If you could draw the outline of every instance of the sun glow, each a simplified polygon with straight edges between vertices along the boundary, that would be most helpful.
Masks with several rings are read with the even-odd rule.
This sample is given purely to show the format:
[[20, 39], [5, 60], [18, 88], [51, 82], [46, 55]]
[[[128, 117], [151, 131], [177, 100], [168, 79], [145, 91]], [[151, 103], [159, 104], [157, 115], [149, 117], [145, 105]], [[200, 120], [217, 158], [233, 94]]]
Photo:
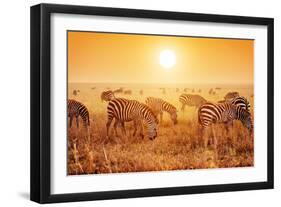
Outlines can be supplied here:
[[160, 65], [164, 67], [166, 69], [171, 69], [176, 63], [176, 57], [175, 53], [171, 50], [165, 49], [167, 50], [164, 50], [160, 53], [159, 60]]

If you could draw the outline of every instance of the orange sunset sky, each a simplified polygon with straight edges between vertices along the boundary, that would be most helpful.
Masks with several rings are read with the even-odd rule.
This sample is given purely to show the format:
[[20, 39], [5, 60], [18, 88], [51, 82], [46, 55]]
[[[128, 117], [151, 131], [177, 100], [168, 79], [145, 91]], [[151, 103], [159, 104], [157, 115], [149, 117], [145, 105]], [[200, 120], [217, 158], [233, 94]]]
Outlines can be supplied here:
[[[104, 83], [185, 83], [206, 84], [210, 83], [223, 84], [253, 84], [254, 50], [254, 40], [223, 39], [215, 38], [203, 38], [148, 35], [121, 34], [88, 32], [76, 32], [68, 31], [68, 81], [72, 83], [76, 82], [95, 83], [93, 82]], [[159, 62], [160, 53], [165, 50], [169, 50], [173, 52], [176, 58], [175, 65], [168, 69], [162, 66]]]

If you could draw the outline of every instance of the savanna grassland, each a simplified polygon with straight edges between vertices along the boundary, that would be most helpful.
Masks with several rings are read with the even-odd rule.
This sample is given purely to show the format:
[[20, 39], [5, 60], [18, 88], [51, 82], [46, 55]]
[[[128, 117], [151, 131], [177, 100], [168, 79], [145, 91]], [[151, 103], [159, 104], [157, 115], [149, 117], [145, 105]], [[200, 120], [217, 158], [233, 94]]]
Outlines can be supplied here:
[[[86, 84], [69, 83], [68, 88], [68, 98], [74, 99], [81, 102], [88, 108], [90, 115], [90, 120], [89, 137], [85, 128], [81, 127], [78, 130], [74, 120], [72, 128], [68, 128], [68, 175], [81, 174], [106, 173], [135, 172], [169, 170], [198, 169], [209, 168], [244, 167], [254, 165], [254, 141], [252, 136], [250, 136], [248, 130], [238, 121], [234, 121], [232, 133], [229, 133], [223, 124], [216, 124], [214, 128], [218, 142], [217, 149], [211, 144], [205, 148], [203, 143], [197, 118], [197, 108], [186, 106], [184, 113], [180, 110], [181, 104], [178, 97], [183, 93], [199, 94], [209, 101], [216, 102], [223, 99], [226, 93], [230, 91], [236, 91], [249, 100], [251, 105], [251, 113], [253, 117], [253, 90], [252, 86], [228, 86], [224, 85], [220, 86], [208, 85], [201, 86], [191, 85], [151, 85], [101, 84], [90, 83]], [[107, 108], [107, 102], [102, 102], [100, 96], [101, 92], [107, 90], [114, 90], [121, 87], [132, 90], [132, 95], [127, 95], [120, 93], [114, 96], [132, 99], [145, 103], [146, 97], [151, 96], [160, 98], [174, 105], [178, 110], [178, 124], [174, 126], [167, 113], [164, 113], [164, 119], [158, 126], [158, 135], [156, 139], [152, 141], [145, 136], [143, 140], [140, 136], [132, 137], [133, 129], [133, 123], [127, 122], [126, 125], [127, 136], [122, 136], [121, 129], [118, 129], [119, 136], [115, 137], [112, 125], [109, 136], [106, 136]], [[212, 137], [212, 130], [207, 130], [207, 136]], [[75, 96], [73, 90], [80, 90]], [[211, 95], [209, 92], [212, 87], [213, 91]], [[144, 135], [146, 135], [146, 128], [144, 128]], [[184, 93], [184, 88], [187, 88]]]

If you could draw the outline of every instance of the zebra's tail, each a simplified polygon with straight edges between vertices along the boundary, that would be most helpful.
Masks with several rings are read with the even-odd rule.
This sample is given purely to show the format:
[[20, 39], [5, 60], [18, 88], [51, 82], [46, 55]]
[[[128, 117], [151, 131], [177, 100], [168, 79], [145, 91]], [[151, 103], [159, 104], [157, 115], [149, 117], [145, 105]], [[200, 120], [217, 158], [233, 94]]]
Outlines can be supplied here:
[[198, 113], [198, 122], [201, 126], [202, 125], [201, 118], [200, 119], [201, 106], [200, 106], [197, 113]]
[[90, 120], [89, 115], [88, 113], [87, 118], [88, 126], [90, 126]]

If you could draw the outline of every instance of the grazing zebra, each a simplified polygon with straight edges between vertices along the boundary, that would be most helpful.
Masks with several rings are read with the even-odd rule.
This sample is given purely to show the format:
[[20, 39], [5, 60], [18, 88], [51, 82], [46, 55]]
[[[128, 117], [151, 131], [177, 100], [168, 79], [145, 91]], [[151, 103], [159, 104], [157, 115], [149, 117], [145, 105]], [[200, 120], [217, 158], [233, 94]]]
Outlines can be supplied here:
[[77, 128], [79, 128], [79, 115], [82, 118], [84, 126], [87, 128], [87, 126], [90, 126], [89, 115], [88, 109], [87, 109], [85, 105], [77, 101], [72, 99], [68, 99], [67, 109], [68, 111], [68, 117], [70, 117], [70, 127], [71, 129], [73, 117], [77, 118], [76, 119]]
[[113, 91], [109, 90], [107, 91], [103, 91], [101, 94], [101, 100], [103, 101], [107, 101], [107, 102], [113, 99], [115, 99], [115, 96]]
[[203, 104], [207, 102], [202, 96], [194, 94], [182, 94], [181, 96], [180, 94], [179, 100], [182, 104], [181, 110], [184, 111], [184, 109], [186, 105], [189, 106], [194, 106], [198, 108]]
[[108, 120], [106, 125], [107, 129], [107, 136], [108, 136], [111, 123], [114, 117], [115, 119], [114, 128], [116, 137], [117, 135], [117, 125], [121, 124], [122, 128], [123, 134], [127, 134], [126, 133], [124, 122], [134, 121], [134, 129], [133, 136], [135, 136], [137, 131], [137, 127], [140, 126], [141, 130], [140, 133], [142, 138], [144, 137], [143, 134], [143, 130], [141, 122], [143, 120], [147, 123], [148, 127], [148, 135], [149, 139], [154, 140], [157, 136], [157, 130], [156, 128], [158, 123], [157, 119], [149, 107], [135, 100], [130, 100], [122, 98], [117, 98], [112, 100], [111, 100], [108, 105], [107, 110]]
[[76, 96], [77, 96], [80, 91], [78, 90], [73, 90], [73, 95]]
[[122, 87], [113, 91], [115, 93], [123, 93], [123, 89], [124, 90]]
[[228, 92], [224, 97], [225, 100], [229, 100], [235, 98], [235, 97], [240, 96], [238, 92]]
[[[250, 112], [249, 112], [243, 108], [233, 104], [229, 102], [228, 102], [216, 104], [210, 103], [206, 103], [201, 106], [198, 111], [198, 120], [199, 124], [203, 127], [203, 132], [204, 134], [206, 128], [211, 125], [217, 123], [223, 123], [228, 124], [226, 125], [232, 124], [233, 120], [237, 120], [241, 121], [244, 126], [250, 131], [251, 134], [253, 127], [253, 126]], [[217, 144], [216, 137], [213, 129], [213, 137], [215, 145]], [[205, 148], [207, 145], [208, 140], [205, 140]]]
[[161, 90], [162, 94], [166, 94], [166, 89], [164, 88], [158, 88]]
[[168, 112], [170, 115], [170, 117], [174, 124], [177, 124], [177, 111], [176, 107], [175, 107], [171, 104], [159, 98], [149, 97], [147, 97], [145, 102], [151, 109], [156, 116], [157, 117], [159, 113], [160, 115], [160, 122], [162, 122], [163, 112], [164, 111]]
[[132, 91], [130, 90], [124, 90], [124, 94], [127, 95], [131, 95], [132, 93]]
[[217, 102], [220, 103], [230, 102], [230, 103], [242, 108], [245, 110], [248, 110], [246, 111], [250, 112], [250, 105], [249, 101], [244, 97], [242, 96], [238, 96], [234, 98], [229, 100], [224, 100]]

